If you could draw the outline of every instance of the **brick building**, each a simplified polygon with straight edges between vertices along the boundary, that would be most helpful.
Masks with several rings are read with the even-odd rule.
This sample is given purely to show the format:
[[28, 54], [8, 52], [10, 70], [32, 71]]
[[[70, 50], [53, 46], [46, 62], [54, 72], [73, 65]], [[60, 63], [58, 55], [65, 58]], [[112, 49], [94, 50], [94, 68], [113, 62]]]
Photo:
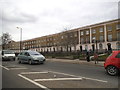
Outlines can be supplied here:
[[[73, 29], [58, 33], [50, 35], [48, 35], [31, 39], [22, 41], [22, 49], [26, 50], [30, 49], [35, 50], [41, 52], [49, 52], [64, 51], [68, 51], [89, 50], [93, 50], [93, 51], [97, 49], [98, 51], [102, 51], [106, 49], [116, 49], [120, 48], [120, 20], [118, 19], [114, 20], [104, 22], [91, 25], [78, 28]], [[6, 44], [6, 49], [15, 49], [15, 50], [19, 49], [19, 42], [12, 42], [7, 45]]]

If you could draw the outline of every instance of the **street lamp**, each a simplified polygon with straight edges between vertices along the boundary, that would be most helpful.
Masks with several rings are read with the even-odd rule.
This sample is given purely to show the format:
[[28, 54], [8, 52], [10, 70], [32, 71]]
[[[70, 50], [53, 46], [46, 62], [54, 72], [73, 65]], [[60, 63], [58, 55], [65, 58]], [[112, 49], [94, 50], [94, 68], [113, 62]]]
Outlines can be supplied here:
[[17, 27], [15, 28], [20, 29], [20, 53], [22, 49], [22, 28], [21, 27]]

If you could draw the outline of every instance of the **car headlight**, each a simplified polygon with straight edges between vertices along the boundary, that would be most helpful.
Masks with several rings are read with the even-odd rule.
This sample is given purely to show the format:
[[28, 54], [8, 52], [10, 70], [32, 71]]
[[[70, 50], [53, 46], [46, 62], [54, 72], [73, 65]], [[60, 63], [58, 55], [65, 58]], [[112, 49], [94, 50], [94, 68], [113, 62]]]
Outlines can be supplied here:
[[1, 57], [5, 57], [7, 56], [3, 56]]
[[37, 57], [33, 57], [34, 60], [37, 60]]

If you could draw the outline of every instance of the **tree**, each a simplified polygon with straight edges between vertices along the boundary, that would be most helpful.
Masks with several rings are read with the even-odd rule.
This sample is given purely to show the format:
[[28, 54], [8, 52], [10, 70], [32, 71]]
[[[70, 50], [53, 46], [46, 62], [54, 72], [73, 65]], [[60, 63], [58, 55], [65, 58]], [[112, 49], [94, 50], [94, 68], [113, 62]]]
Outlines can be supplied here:
[[61, 43], [60, 41], [61, 46], [65, 47], [67, 52], [68, 52], [68, 50], [69, 48], [71, 52], [71, 48], [73, 45], [76, 52], [76, 46], [78, 42], [77, 37], [76, 39], [77, 32], [68, 31], [71, 29], [67, 28], [64, 28], [64, 30], [61, 34]]
[[2, 43], [2, 49], [5, 49], [5, 45], [8, 44], [11, 40], [12, 42], [11, 35], [8, 33], [3, 33], [1, 37]]

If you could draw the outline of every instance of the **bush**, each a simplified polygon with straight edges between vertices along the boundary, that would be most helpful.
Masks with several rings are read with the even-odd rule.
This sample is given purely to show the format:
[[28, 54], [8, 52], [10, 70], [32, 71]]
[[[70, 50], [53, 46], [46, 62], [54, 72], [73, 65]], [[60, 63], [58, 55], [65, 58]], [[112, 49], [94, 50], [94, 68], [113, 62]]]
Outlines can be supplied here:
[[84, 54], [80, 54], [79, 59], [80, 60], [82, 60], [86, 59], [86, 55]]
[[73, 59], [79, 59], [79, 55], [73, 55]]
[[[105, 55], [99, 56], [98, 55], [98, 60], [101, 61], [107, 60], [105, 59], [110, 55], [106, 54]], [[94, 56], [90, 59], [93, 60], [94, 60]]]
[[99, 60], [106, 60], [106, 58], [110, 55], [106, 54], [105, 55], [99, 56], [98, 57]]

